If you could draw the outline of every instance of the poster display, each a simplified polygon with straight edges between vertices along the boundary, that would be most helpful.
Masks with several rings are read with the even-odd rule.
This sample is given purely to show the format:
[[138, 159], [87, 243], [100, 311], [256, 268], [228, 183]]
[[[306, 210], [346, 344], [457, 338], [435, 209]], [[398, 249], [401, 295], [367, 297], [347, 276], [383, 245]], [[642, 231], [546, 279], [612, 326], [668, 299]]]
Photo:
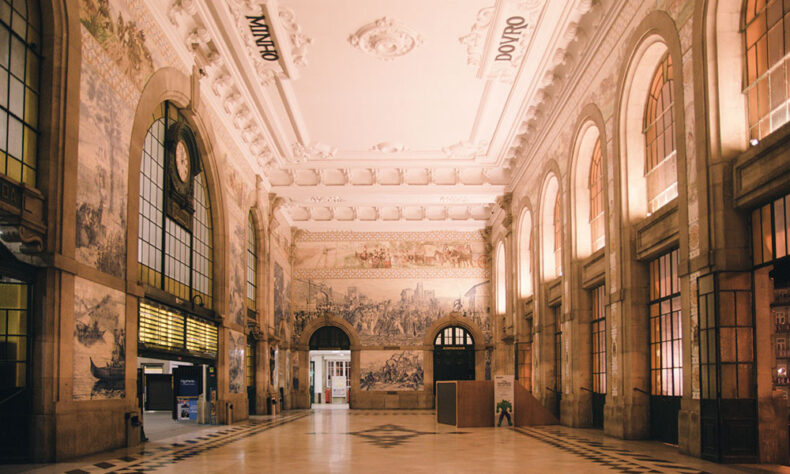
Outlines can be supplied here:
[[345, 398], [347, 395], [346, 389], [347, 391], [346, 377], [344, 376], [336, 375], [331, 377], [332, 383], [332, 398]]
[[495, 427], [513, 427], [514, 391], [514, 375], [496, 375], [494, 379]]

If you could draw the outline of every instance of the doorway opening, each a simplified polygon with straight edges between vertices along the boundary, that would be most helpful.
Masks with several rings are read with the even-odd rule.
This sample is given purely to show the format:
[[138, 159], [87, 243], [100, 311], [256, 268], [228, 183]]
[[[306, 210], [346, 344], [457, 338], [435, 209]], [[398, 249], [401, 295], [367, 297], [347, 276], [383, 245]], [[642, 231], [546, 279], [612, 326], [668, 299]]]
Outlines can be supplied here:
[[151, 300], [145, 299], [140, 301], [138, 309], [138, 373], [137, 396], [140, 409], [143, 414], [143, 435], [150, 440], [164, 439], [199, 429], [197, 425], [217, 423], [217, 384], [216, 361], [218, 346], [218, 328], [216, 324], [187, 312]]
[[145, 437], [151, 442], [194, 431], [201, 424], [216, 424], [216, 414], [212, 412], [210, 404], [206, 402], [205, 394], [216, 392], [216, 373], [214, 364], [208, 361], [180, 360], [166, 356], [150, 357], [139, 356], [138, 361], [139, 397], [143, 409]]
[[315, 331], [310, 339], [309, 346], [309, 383], [310, 400], [312, 408], [349, 408], [350, 404], [351, 380], [351, 360], [350, 341], [348, 335], [340, 328], [333, 326], [324, 326]]
[[27, 460], [29, 445], [30, 408], [32, 396], [30, 363], [31, 345], [30, 329], [32, 325], [30, 319], [29, 303], [31, 299], [32, 285], [27, 282], [8, 277], [0, 273], [0, 427], [0, 460], [6, 462]]
[[475, 380], [475, 358], [474, 341], [471, 334], [464, 327], [454, 326], [444, 328], [438, 333], [434, 342], [434, 394], [437, 381], [460, 380]]

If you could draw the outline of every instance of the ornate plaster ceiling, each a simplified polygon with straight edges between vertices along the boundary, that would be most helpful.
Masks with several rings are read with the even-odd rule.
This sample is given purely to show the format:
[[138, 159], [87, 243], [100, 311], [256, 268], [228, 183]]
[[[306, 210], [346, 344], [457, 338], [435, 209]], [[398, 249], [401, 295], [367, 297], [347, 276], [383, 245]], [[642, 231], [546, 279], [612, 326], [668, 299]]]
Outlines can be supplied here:
[[526, 116], [536, 109], [555, 77], [555, 68], [566, 60], [566, 47], [575, 41], [582, 16], [590, 10], [592, 0], [332, 0], [168, 0], [145, 0], [187, 66], [195, 65], [203, 71], [210, 104], [230, 125], [229, 130], [269, 191], [284, 199], [283, 211], [293, 225], [309, 230], [343, 229], [370, 230], [475, 229], [486, 225], [497, 197], [504, 193]]

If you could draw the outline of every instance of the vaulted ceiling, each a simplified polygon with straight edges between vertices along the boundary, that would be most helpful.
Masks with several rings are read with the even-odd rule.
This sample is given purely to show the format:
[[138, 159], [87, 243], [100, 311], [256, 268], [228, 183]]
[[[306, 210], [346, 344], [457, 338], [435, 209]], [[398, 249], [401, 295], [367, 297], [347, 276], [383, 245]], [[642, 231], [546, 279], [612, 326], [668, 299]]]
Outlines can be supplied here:
[[308, 230], [391, 230], [478, 229], [486, 225], [497, 197], [502, 195], [509, 181], [517, 142], [524, 131], [525, 116], [538, 105], [564, 59], [567, 46], [577, 40], [578, 26], [591, 7], [592, 0], [225, 0], [177, 0], [170, 2], [148, 0], [149, 7], [183, 59], [196, 61], [205, 76], [210, 105], [231, 124], [231, 132], [253, 169], [260, 173], [268, 190], [283, 199], [285, 216], [295, 226]]

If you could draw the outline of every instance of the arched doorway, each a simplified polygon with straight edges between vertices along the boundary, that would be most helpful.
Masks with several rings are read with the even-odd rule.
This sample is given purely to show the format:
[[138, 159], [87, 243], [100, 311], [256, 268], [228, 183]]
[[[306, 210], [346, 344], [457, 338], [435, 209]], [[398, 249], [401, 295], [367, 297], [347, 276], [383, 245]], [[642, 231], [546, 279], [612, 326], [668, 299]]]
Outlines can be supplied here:
[[309, 342], [309, 385], [311, 406], [315, 408], [345, 408], [349, 407], [351, 380], [351, 367], [350, 338], [341, 328], [329, 325], [318, 328], [311, 336]]
[[436, 381], [451, 380], [475, 380], [475, 354], [473, 337], [465, 328], [458, 326], [450, 326], [441, 330], [437, 335], [434, 341], [434, 389]]

